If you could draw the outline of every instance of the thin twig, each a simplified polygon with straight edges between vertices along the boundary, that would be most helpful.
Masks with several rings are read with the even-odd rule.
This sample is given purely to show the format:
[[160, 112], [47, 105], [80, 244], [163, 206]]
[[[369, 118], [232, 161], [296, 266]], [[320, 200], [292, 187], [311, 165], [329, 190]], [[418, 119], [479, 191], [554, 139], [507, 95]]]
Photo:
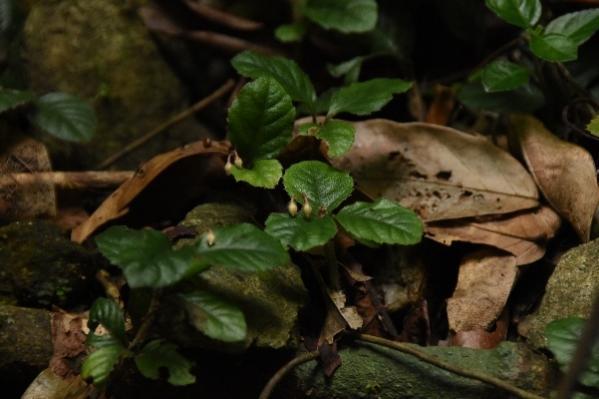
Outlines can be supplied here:
[[249, 31], [255, 31], [262, 28], [264, 24], [252, 20], [228, 13], [222, 10], [213, 7], [207, 4], [199, 2], [195, 0], [185, 0], [185, 4], [196, 14], [208, 20], [236, 30]]
[[157, 289], [153, 291], [148, 310], [143, 318], [142, 322], [135, 336], [131, 342], [128, 348], [130, 350], [137, 348], [146, 338], [150, 329], [154, 323], [157, 311], [160, 305], [161, 291]]
[[358, 339], [362, 341], [384, 346], [413, 356], [427, 363], [460, 376], [476, 380], [494, 386], [523, 399], [544, 399], [543, 397], [527, 391], [523, 390], [500, 379], [486, 374], [464, 369], [442, 361], [435, 357], [422, 352], [410, 345], [393, 341], [379, 337], [363, 334], [359, 334]]
[[118, 186], [135, 175], [133, 171], [85, 171], [83, 172], [44, 172], [22, 173], [12, 173], [0, 175], [0, 190], [5, 187], [14, 185], [25, 186], [39, 184], [51, 184], [60, 189], [70, 189], [68, 190], [82, 189], [112, 188]]
[[298, 356], [293, 359], [286, 364], [275, 373], [264, 387], [259, 396], [259, 399], [268, 399], [280, 381], [295, 367], [302, 364], [318, 358], [320, 356], [318, 351], [313, 352], [308, 352]]
[[280, 53], [273, 48], [258, 44], [236, 37], [220, 33], [210, 31], [198, 30], [194, 31], [187, 31], [180, 34], [181, 37], [204, 44], [212, 46], [221, 50], [227, 51], [231, 53], [237, 53], [246, 50], [250, 50], [269, 55]]
[[212, 103], [225, 95], [233, 88], [235, 83], [232, 79], [230, 79], [214, 92], [180, 113], [161, 124], [143, 136], [133, 141], [120, 151], [106, 159], [98, 165], [98, 169], [103, 169], [111, 165], [121, 158], [144, 144], [167, 129], [191, 116], [196, 113], [202, 110]]

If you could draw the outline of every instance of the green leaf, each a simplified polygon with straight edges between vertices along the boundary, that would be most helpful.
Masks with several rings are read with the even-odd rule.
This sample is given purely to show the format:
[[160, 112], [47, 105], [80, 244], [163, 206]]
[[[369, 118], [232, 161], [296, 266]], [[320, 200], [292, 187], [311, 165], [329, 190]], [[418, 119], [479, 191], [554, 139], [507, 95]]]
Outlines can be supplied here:
[[497, 92], [513, 90], [529, 82], [529, 73], [528, 69], [517, 64], [504, 60], [496, 60], [485, 67], [482, 72], [481, 79], [485, 91], [490, 92]]
[[399, 79], [392, 79], [379, 78], [352, 84], [339, 90], [333, 95], [328, 113], [329, 117], [342, 112], [346, 112], [357, 115], [365, 115], [370, 114], [379, 110], [391, 100], [394, 94], [403, 93], [411, 88], [412, 83]]
[[125, 347], [117, 340], [104, 339], [101, 346], [90, 354], [83, 363], [81, 369], [81, 376], [85, 379], [91, 378], [94, 384], [99, 385], [103, 384], [107, 379], [123, 355], [127, 353]]
[[160, 232], [151, 229], [135, 230], [122, 226], [114, 226], [97, 236], [95, 240], [99, 250], [110, 262], [122, 269], [130, 288], [147, 287], [161, 287], [173, 284], [193, 273], [201, 271], [204, 266], [195, 257], [195, 251], [190, 247], [185, 247], [178, 250], [173, 250], [167, 237]]
[[0, 88], [0, 113], [16, 108], [20, 106], [25, 105], [33, 101], [36, 97], [32, 92]]
[[542, 8], [540, 0], [485, 0], [487, 7], [493, 11], [499, 17], [509, 23], [524, 29], [528, 28], [536, 24], [541, 16]]
[[327, 29], [333, 29], [345, 33], [358, 33], [370, 31], [375, 28], [378, 14], [378, 8], [375, 0], [308, 0], [303, 11], [304, 15], [310, 20]]
[[[571, 361], [581, 337], [585, 322], [583, 318], [576, 317], [569, 318], [553, 321], [546, 326], [545, 331], [545, 335], [548, 349], [553, 353], [561, 369], [565, 371]], [[588, 363], [586, 370], [579, 379], [582, 384], [593, 387], [599, 388], [599, 343], [596, 343], [592, 349], [591, 358]]]
[[345, 76], [345, 83], [350, 84], [358, 81], [361, 70], [362, 65], [366, 57], [362, 56], [356, 57], [336, 65], [327, 64], [327, 69], [332, 76], [337, 78]]
[[333, 119], [328, 121], [322, 125], [310, 123], [302, 125], [299, 128], [300, 134], [305, 135], [313, 134], [318, 138], [326, 142], [328, 147], [327, 153], [329, 157], [338, 157], [346, 153], [352, 147], [355, 137], [355, 129], [352, 123]]
[[194, 364], [178, 353], [176, 345], [160, 340], [153, 340], [146, 344], [139, 354], [135, 356], [135, 362], [138, 369], [145, 377], [152, 379], [159, 379], [160, 375], [160, 368], [166, 368], [169, 373], [168, 383], [178, 386], [193, 384], [196, 380], [195, 376], [189, 372]]
[[420, 242], [423, 232], [423, 224], [419, 217], [412, 211], [403, 207], [396, 203], [383, 198], [373, 203], [357, 202], [351, 205], [345, 207], [336, 215], [336, 219], [346, 231], [359, 240], [364, 240], [381, 244], [391, 244], [408, 245]]
[[282, 166], [278, 160], [256, 160], [250, 169], [233, 166], [231, 172], [237, 182], [243, 181], [255, 187], [273, 189], [278, 183], [282, 175]]
[[280, 41], [284, 43], [298, 42], [302, 40], [306, 32], [306, 26], [302, 23], [296, 23], [292, 24], [288, 24], [280, 25], [275, 31], [275, 37]]
[[578, 47], [576, 43], [566, 36], [558, 34], [542, 34], [532, 33], [531, 35], [530, 48], [535, 55], [544, 60], [552, 62], [564, 62], [576, 60], [578, 55]]
[[98, 298], [93, 304], [89, 312], [88, 327], [91, 331], [94, 331], [99, 323], [114, 336], [124, 342], [125, 342], [125, 324], [123, 312], [117, 303], [113, 300], [106, 298]]
[[316, 98], [315, 90], [307, 74], [293, 61], [283, 57], [277, 56], [266, 56], [250, 51], [244, 51], [233, 58], [231, 62], [233, 66], [240, 75], [254, 79], [265, 76], [275, 79], [295, 101], [299, 101], [305, 103], [309, 106], [313, 104]]
[[599, 136], [599, 115], [596, 115], [587, 126], [587, 131], [596, 136]]
[[290, 246], [297, 251], [307, 251], [315, 247], [325, 245], [329, 240], [333, 239], [337, 231], [337, 227], [332, 217], [327, 215], [322, 218], [316, 217], [307, 219], [302, 216], [292, 217], [288, 214], [282, 213], [272, 213], [265, 222], [266, 226], [265, 231], [269, 234], [278, 239], [286, 246]]
[[577, 45], [580, 45], [587, 41], [599, 28], [599, 8], [597, 9], [590, 9], [571, 13], [563, 15], [551, 21], [547, 26], [545, 30], [545, 34], [559, 34], [567, 37]]
[[80, 142], [88, 142], [93, 136], [97, 125], [95, 113], [91, 106], [77, 97], [63, 93], [51, 93], [43, 96], [35, 101], [36, 111], [30, 116], [31, 122], [44, 131], [59, 138], [67, 141]]
[[307, 197], [316, 214], [320, 214], [321, 210], [329, 213], [340, 205], [353, 192], [353, 180], [349, 174], [345, 172], [339, 171], [328, 165], [322, 162], [316, 161], [305, 161], [294, 164], [286, 170], [283, 179], [285, 189], [289, 195], [293, 197], [296, 201], [302, 204], [304, 203], [304, 196]]
[[464, 84], [458, 92], [458, 98], [463, 104], [472, 109], [477, 110], [491, 110], [497, 112], [531, 112], [536, 110], [544, 104], [544, 97], [542, 92], [534, 84], [527, 84], [509, 92], [504, 92], [486, 93], [480, 80]]
[[244, 86], [228, 111], [229, 135], [230, 139], [243, 159], [250, 162], [261, 158], [271, 158], [277, 155], [284, 146], [291, 140], [295, 113], [291, 98], [273, 78], [262, 77]]
[[214, 241], [211, 246], [206, 235], [196, 246], [196, 253], [203, 257], [204, 261], [210, 264], [248, 272], [258, 272], [267, 270], [287, 264], [289, 260], [287, 252], [283, 247], [280, 242], [255, 226], [247, 223], [223, 227], [214, 231]]
[[235, 305], [211, 293], [204, 291], [197, 291], [180, 295], [184, 301], [189, 315], [189, 320], [192, 325], [208, 337], [225, 342], [236, 342], [245, 340], [247, 332], [247, 327], [245, 318], [243, 312]]

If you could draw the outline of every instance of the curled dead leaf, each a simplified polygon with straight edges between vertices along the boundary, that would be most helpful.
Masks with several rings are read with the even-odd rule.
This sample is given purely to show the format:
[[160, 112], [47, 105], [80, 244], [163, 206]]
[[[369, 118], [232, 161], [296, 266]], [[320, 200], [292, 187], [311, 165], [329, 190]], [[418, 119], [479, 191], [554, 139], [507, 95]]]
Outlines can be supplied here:
[[360, 191], [373, 198], [384, 197], [397, 201], [415, 211], [427, 222], [513, 212], [538, 206], [538, 191], [532, 178], [518, 161], [483, 137], [470, 135], [450, 128], [424, 123], [399, 123], [387, 120], [375, 119], [356, 123], [356, 138], [352, 149], [342, 157], [332, 160], [334, 166], [351, 172]]
[[592, 157], [586, 150], [574, 144], [561, 140], [546, 129], [542, 123], [531, 116], [523, 115], [514, 115], [510, 117], [511, 127], [511, 137], [522, 155], [539, 188], [551, 206], [571, 224], [583, 242], [587, 242], [590, 237], [590, 230], [593, 217], [599, 203], [599, 190], [597, 183], [595, 165]]

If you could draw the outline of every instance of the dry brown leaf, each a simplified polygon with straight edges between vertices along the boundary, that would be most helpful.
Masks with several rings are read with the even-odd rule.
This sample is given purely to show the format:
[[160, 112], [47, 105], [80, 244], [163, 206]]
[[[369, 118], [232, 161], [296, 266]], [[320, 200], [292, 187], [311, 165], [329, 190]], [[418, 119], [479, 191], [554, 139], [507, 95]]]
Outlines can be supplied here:
[[89, 385], [79, 376], [72, 376], [64, 378], [56, 374], [49, 368], [44, 370], [35, 378], [21, 397], [21, 399], [85, 399], [93, 397], [94, 388], [91, 384]]
[[468, 331], [478, 329], [488, 329], [497, 319], [503, 310], [518, 274], [518, 269], [516, 265], [516, 258], [512, 255], [504, 255], [496, 250], [482, 250], [468, 256], [461, 262], [459, 270], [458, 281], [452, 297], [448, 299], [447, 308], [449, 327], [454, 332]]
[[597, 186], [596, 171], [593, 159], [587, 151], [577, 145], [561, 140], [546, 129], [541, 122], [531, 116], [521, 115], [515, 115], [510, 118], [512, 136], [539, 188], [547, 200], [556, 211], [569, 221], [583, 242], [587, 242], [590, 237], [590, 230], [593, 217], [599, 203], [599, 190]]
[[[25, 185], [10, 181], [0, 186], [0, 218], [8, 220], [29, 219], [40, 217], [50, 217], [56, 215], [56, 192], [53, 184], [41, 181]], [[6, 175], [16, 173], [47, 172], [52, 170], [48, 151], [42, 143], [32, 139], [24, 139], [9, 147], [0, 157], [0, 175]]]
[[[176, 162], [192, 156], [206, 156], [218, 154], [227, 154], [231, 149], [229, 142], [218, 142], [198, 141], [166, 153], [158, 155], [144, 164], [138, 169], [133, 177], [125, 182], [106, 199], [86, 221], [78, 226], [72, 231], [71, 239], [79, 244], [84, 241], [100, 227], [108, 222], [127, 214], [129, 205], [156, 177]], [[204, 173], [207, 171], [197, 171], [197, 173]]]
[[426, 226], [426, 234], [428, 238], [446, 245], [451, 245], [453, 241], [458, 241], [489, 245], [503, 250], [515, 256], [517, 265], [523, 265], [533, 263], [544, 256], [546, 242], [554, 236], [561, 224], [561, 219], [552, 209], [546, 206], [542, 206], [532, 211], [527, 211], [496, 220], [481, 222], [475, 222], [461, 221], [431, 224]]
[[450, 128], [424, 123], [399, 123], [387, 120], [375, 119], [356, 123], [356, 136], [354, 146], [346, 155], [332, 161], [335, 166], [351, 172], [360, 190], [372, 198], [383, 197], [398, 201], [403, 205], [415, 210], [425, 221], [435, 221], [513, 212], [538, 206], [538, 191], [532, 178], [520, 163], [509, 154], [495, 146], [485, 138], [471, 135]]
[[509, 325], [508, 311], [505, 310], [495, 324], [495, 328], [491, 331], [479, 328], [467, 331], [461, 331], [451, 336], [448, 342], [450, 346], [457, 346], [476, 349], [493, 349], [506, 339]]

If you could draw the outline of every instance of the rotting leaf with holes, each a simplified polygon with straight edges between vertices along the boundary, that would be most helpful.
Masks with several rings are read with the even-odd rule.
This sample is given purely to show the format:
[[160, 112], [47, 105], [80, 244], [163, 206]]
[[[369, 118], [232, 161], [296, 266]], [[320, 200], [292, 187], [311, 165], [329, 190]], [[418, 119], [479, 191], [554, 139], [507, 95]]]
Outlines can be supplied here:
[[303, 124], [298, 127], [301, 135], [310, 135], [313, 131], [316, 137], [324, 141], [327, 145], [327, 155], [330, 157], [338, 157], [349, 151], [354, 141], [355, 134], [355, 130], [352, 124], [349, 122], [334, 119], [328, 121], [321, 125], [312, 123]]
[[506, 60], [496, 60], [485, 67], [482, 72], [481, 79], [483, 86], [487, 92], [497, 92], [513, 90], [527, 83], [529, 79], [529, 71], [524, 67]]
[[597, 185], [595, 166], [593, 159], [587, 151], [577, 145], [561, 140], [546, 129], [541, 122], [531, 116], [521, 115], [512, 115], [511, 120], [511, 130], [510, 134], [516, 148], [520, 150], [529, 169], [543, 194], [551, 206], [572, 225], [580, 238], [584, 242], [589, 241], [592, 219], [599, 202], [599, 189]]
[[259, 159], [264, 159], [276, 157], [281, 149], [291, 140], [295, 113], [291, 98], [277, 81], [268, 77], [262, 77], [245, 85], [229, 109], [228, 115], [229, 135], [231, 141], [244, 161], [249, 162]]
[[122, 269], [128, 284], [131, 288], [146, 287], [162, 287], [174, 284], [190, 274], [201, 271], [205, 266], [196, 258], [194, 249], [190, 247], [174, 250], [166, 236], [160, 232], [151, 229], [135, 230], [122, 226], [115, 226], [108, 229], [96, 237], [96, 243], [101, 253], [112, 263]]
[[413, 211], [409, 210], [394, 202], [382, 198], [373, 203], [358, 202], [345, 207], [336, 215], [336, 219], [345, 230], [357, 239], [380, 244], [390, 244], [409, 245], [419, 243], [423, 233], [423, 225], [421, 220]]
[[360, 191], [372, 198], [385, 197], [415, 211], [426, 222], [506, 213], [538, 207], [538, 190], [532, 178], [518, 161], [483, 137], [470, 135], [450, 128], [424, 123], [399, 123], [387, 120], [376, 119], [355, 123], [356, 138], [352, 149], [342, 157], [331, 159], [333, 165], [352, 174]]
[[125, 324], [123, 312], [117, 303], [113, 300], [106, 298], [98, 298], [93, 304], [89, 313], [88, 328], [93, 332], [99, 323], [116, 338], [125, 343]]
[[287, 252], [278, 240], [251, 224], [244, 223], [225, 227], [214, 230], [214, 242], [210, 243], [206, 234], [195, 247], [195, 252], [201, 257], [203, 262], [216, 266], [221, 266], [245, 272], [257, 272], [267, 270], [287, 264], [290, 260]]
[[279, 161], [272, 159], [261, 159], [253, 162], [250, 168], [239, 168], [235, 166], [232, 167], [231, 173], [237, 182], [243, 181], [255, 187], [270, 189], [275, 188], [282, 176], [282, 166]]
[[246, 338], [247, 332], [247, 327], [245, 318], [243, 312], [235, 305], [219, 297], [219, 296], [206, 291], [195, 291], [190, 293], [180, 294], [180, 296], [184, 302], [189, 318], [189, 322], [197, 329], [207, 336], [211, 338], [225, 342], [237, 342], [242, 341]]
[[15, 90], [10, 89], [0, 88], [0, 113], [31, 103], [35, 99], [35, 95], [31, 92], [27, 91]]
[[135, 355], [135, 363], [141, 374], [150, 379], [158, 379], [160, 376], [160, 368], [167, 368], [169, 375], [168, 382], [173, 385], [178, 386], [193, 384], [196, 380], [195, 376], [189, 372], [194, 364], [178, 353], [176, 345], [160, 340], [153, 340], [146, 344], [139, 354]]
[[306, 197], [312, 208], [318, 215], [322, 212], [329, 213], [339, 206], [343, 201], [349, 197], [353, 190], [353, 181], [351, 177], [348, 173], [340, 171], [320, 161], [305, 161], [294, 164], [286, 170], [283, 179], [285, 189], [289, 195], [295, 199], [299, 203], [303, 204]]
[[536, 24], [541, 16], [542, 8], [540, 0], [485, 0], [486, 5], [499, 17], [509, 23], [525, 29]]
[[377, 78], [371, 80], [355, 83], [340, 89], [333, 94], [327, 115], [331, 117], [340, 113], [349, 113], [362, 116], [370, 114], [379, 110], [388, 103], [392, 99], [394, 94], [404, 93], [412, 87], [412, 82], [396, 79]]
[[289, 246], [298, 251], [307, 251], [318, 246], [322, 246], [334, 237], [337, 231], [337, 227], [332, 217], [327, 215], [321, 218], [317, 217], [307, 219], [302, 216], [292, 217], [288, 214], [280, 213], [272, 213], [265, 222], [266, 226], [265, 231], [272, 236], [280, 240], [285, 246]]
[[378, 8], [375, 0], [308, 0], [303, 10], [304, 15], [310, 20], [327, 29], [333, 29], [345, 33], [358, 33], [370, 31], [375, 28], [378, 14]]

